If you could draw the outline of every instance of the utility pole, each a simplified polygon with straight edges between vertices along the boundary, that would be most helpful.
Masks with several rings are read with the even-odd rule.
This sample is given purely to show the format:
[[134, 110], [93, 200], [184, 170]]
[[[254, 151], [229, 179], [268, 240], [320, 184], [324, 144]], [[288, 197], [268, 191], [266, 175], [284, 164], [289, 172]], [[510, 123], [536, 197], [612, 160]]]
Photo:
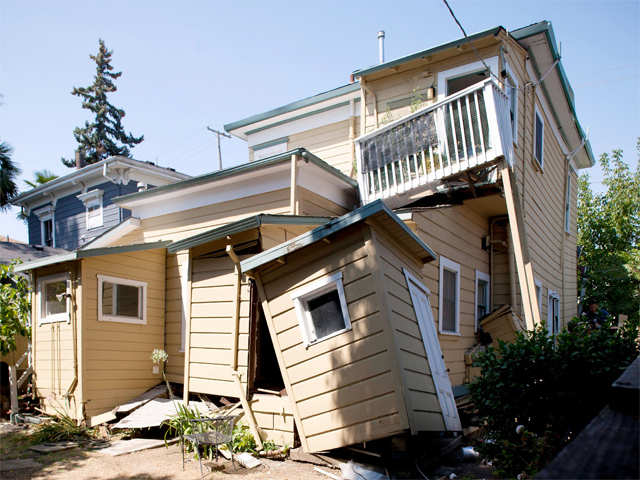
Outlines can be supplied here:
[[207, 126], [206, 128], [211, 132], [216, 134], [217, 136], [218, 157], [219, 163], [219, 170], [222, 170], [222, 161], [221, 155], [220, 136], [222, 136], [227, 138], [231, 138], [231, 135], [228, 134], [211, 128], [211, 127]]

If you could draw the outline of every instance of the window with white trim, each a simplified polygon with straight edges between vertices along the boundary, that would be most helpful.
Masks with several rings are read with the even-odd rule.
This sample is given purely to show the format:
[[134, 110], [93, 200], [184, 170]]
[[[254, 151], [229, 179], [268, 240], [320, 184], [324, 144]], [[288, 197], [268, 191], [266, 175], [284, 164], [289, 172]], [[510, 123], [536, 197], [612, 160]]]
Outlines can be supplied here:
[[535, 286], [536, 300], [537, 298], [538, 307], [540, 314], [542, 311], [542, 284], [540, 280], [536, 279], [534, 279]]
[[548, 309], [547, 328], [549, 335], [557, 335], [560, 331], [560, 323], [559, 300], [559, 296], [557, 292], [550, 290], [548, 294]]
[[565, 232], [570, 234], [571, 221], [570, 223], [571, 203], [571, 175], [570, 172], [567, 176], [566, 191], [565, 203], [564, 224]]
[[507, 95], [509, 102], [510, 117], [512, 128], [512, 135], [513, 143], [517, 145], [518, 141], [518, 82], [517, 78], [511, 69], [508, 63], [505, 63], [505, 69], [506, 73], [505, 82], [505, 92]]
[[478, 328], [480, 319], [489, 313], [490, 309], [490, 279], [489, 275], [483, 272], [476, 270], [476, 305], [475, 326], [476, 332]]
[[444, 257], [440, 256], [439, 279], [439, 332], [445, 334], [459, 334], [459, 317], [460, 295], [460, 265]]
[[544, 167], [544, 121], [542, 116], [536, 104], [535, 108], [534, 119], [534, 157], [541, 169]]
[[54, 207], [51, 205], [41, 208], [34, 212], [34, 213], [38, 218], [40, 222], [41, 232], [41, 239], [40, 244], [43, 246], [55, 247], [55, 239], [54, 216]]
[[100, 275], [98, 275], [98, 321], [105, 321], [129, 323], [146, 324], [147, 286], [146, 282]]
[[341, 271], [315, 281], [294, 293], [291, 297], [294, 303], [305, 346], [311, 345], [332, 337], [351, 329], [351, 324], [345, 296]]
[[65, 273], [43, 277], [38, 280], [38, 288], [40, 304], [39, 324], [59, 322], [70, 322], [70, 285], [69, 276]]
[[85, 206], [86, 212], [86, 226], [87, 230], [100, 227], [104, 225], [103, 216], [103, 190], [99, 189], [95, 189], [77, 196], [77, 198], [81, 200]]

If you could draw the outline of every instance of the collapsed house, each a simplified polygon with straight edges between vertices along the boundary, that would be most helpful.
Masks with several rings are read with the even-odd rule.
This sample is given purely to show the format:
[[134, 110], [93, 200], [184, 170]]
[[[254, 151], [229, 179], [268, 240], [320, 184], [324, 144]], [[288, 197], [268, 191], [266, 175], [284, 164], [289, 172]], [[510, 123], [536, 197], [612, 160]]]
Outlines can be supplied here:
[[292, 445], [297, 435], [306, 451], [323, 450], [403, 433], [455, 431], [461, 429], [452, 392], [476, 373], [469, 359], [482, 326], [495, 338], [512, 339], [517, 331], [545, 324], [553, 335], [576, 313], [576, 169], [592, 166], [593, 156], [576, 117], [573, 95], [559, 59], [550, 23], [544, 22], [508, 33], [501, 27], [354, 73], [354, 83], [225, 126], [226, 130], [249, 143], [249, 163], [113, 199], [133, 216], [72, 253], [20, 266], [34, 275], [34, 372], [39, 396], [66, 401], [75, 418], [97, 424], [115, 407], [160, 381], [149, 358], [152, 348], [164, 348], [169, 353], [168, 380], [184, 385], [185, 402], [193, 392], [245, 399], [261, 438]]

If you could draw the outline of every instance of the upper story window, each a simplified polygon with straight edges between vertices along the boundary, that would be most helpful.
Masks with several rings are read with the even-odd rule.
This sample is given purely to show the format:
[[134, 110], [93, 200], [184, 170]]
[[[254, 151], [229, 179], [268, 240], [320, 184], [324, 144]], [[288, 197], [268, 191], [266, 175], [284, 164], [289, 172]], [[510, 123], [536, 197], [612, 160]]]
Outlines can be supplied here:
[[459, 334], [460, 279], [460, 265], [442, 256], [440, 258], [439, 313], [439, 327], [440, 333], [447, 334]]
[[537, 104], [535, 108], [534, 121], [534, 157], [541, 169], [544, 167], [544, 123], [543, 118], [538, 109]]
[[476, 310], [475, 327], [477, 331], [480, 319], [489, 313], [490, 309], [490, 279], [489, 275], [483, 272], [476, 270]]
[[44, 246], [55, 247], [55, 239], [54, 216], [54, 207], [50, 205], [45, 207], [41, 208], [34, 212], [34, 213], [38, 218], [40, 222], [41, 238], [40, 244]]
[[305, 347], [337, 335], [351, 329], [351, 325], [342, 280], [342, 273], [338, 272], [313, 282], [304, 288], [298, 291], [292, 296], [300, 326]]
[[473, 62], [446, 70], [437, 73], [437, 82], [438, 100], [442, 100], [447, 96], [452, 95], [470, 86], [489, 78], [490, 74], [485, 67], [486, 64], [495, 74], [498, 70], [498, 56], [485, 59], [484, 63], [479, 61]]
[[85, 204], [86, 214], [86, 226], [87, 230], [100, 227], [104, 225], [103, 214], [103, 190], [96, 189], [76, 196]]
[[570, 212], [571, 214], [571, 176], [570, 172], [567, 176], [566, 185], [565, 209], [564, 216], [564, 226], [566, 234], [571, 232]]
[[105, 321], [131, 323], [146, 324], [147, 283], [134, 280], [98, 275], [98, 321]]
[[70, 321], [70, 283], [67, 273], [42, 277], [38, 282], [38, 290], [40, 302], [40, 324], [66, 321]]
[[518, 141], [518, 81], [516, 76], [513, 72], [508, 63], [505, 63], [505, 68], [506, 74], [504, 86], [509, 100], [509, 108], [512, 131], [512, 135], [513, 143], [517, 145]]

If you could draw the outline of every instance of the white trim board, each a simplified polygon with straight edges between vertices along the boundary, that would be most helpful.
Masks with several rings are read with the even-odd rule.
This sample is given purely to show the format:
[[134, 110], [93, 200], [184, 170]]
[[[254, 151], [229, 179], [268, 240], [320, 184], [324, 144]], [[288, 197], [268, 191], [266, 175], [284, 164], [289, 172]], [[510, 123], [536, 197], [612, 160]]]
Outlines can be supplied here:
[[[140, 281], [129, 279], [98, 274], [97, 276], [98, 286], [98, 321], [105, 322], [140, 324], [145, 325], [147, 322], [147, 282]], [[142, 315], [142, 318], [138, 317], [123, 316], [115, 314], [103, 314], [103, 307], [102, 286], [105, 281], [114, 285], [123, 285], [136, 287], [143, 289], [139, 295], [139, 301], [138, 308]], [[113, 293], [112, 308], [116, 308], [116, 293], [117, 289], [113, 288]]]
[[[37, 289], [38, 305], [37, 311], [38, 313], [38, 326], [45, 324], [63, 322], [70, 323], [71, 302], [70, 298], [71, 292], [71, 285], [69, 273], [60, 273], [42, 277], [38, 279], [38, 291]], [[51, 283], [57, 281], [66, 281], [66, 287], [65, 293], [66, 297], [66, 312], [44, 317], [46, 297], [43, 287], [45, 283]]]
[[477, 332], [479, 327], [478, 308], [478, 286], [479, 280], [484, 280], [487, 284], [487, 313], [491, 312], [491, 298], [492, 300], [491, 291], [491, 281], [489, 275], [481, 271], [476, 269], [475, 272], [475, 299], [474, 304], [475, 308], [474, 312], [475, 324], [475, 331]]
[[[447, 95], [446, 81], [449, 79], [464, 76], [468, 74], [485, 70], [484, 64], [480, 61], [476, 61], [455, 67], [447, 70], [441, 71], [437, 73], [437, 101], [442, 101]], [[498, 76], [498, 56], [485, 58], [484, 61], [492, 73]]]
[[[439, 287], [439, 298], [438, 325], [439, 333], [445, 335], [461, 335], [460, 330], [460, 305], [461, 301], [460, 296], [461, 284], [461, 268], [459, 264], [440, 255], [439, 268], [439, 277], [438, 281]], [[456, 300], [455, 323], [455, 331], [451, 331], [443, 330], [443, 324], [442, 320], [443, 310], [443, 289], [444, 285], [443, 278], [443, 271], [446, 270], [456, 273]]]

